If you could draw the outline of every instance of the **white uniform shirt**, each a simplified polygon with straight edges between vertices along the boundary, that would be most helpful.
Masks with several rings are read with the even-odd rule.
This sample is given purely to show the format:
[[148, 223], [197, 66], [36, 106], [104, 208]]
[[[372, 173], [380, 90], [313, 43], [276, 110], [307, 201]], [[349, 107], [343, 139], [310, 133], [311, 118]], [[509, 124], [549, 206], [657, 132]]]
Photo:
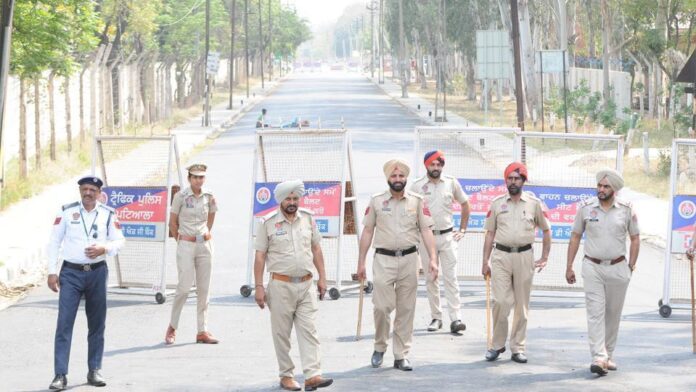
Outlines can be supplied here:
[[[112, 256], [116, 255], [125, 242], [121, 228], [114, 210], [98, 202], [93, 210], [88, 213], [80, 201], [63, 206], [61, 211], [56, 215], [47, 251], [48, 259], [48, 274], [57, 274], [59, 260], [65, 260], [72, 263], [81, 264], [95, 263], [104, 260], [106, 255]], [[107, 253], [92, 260], [85, 255], [85, 249], [93, 245], [105, 247]]]

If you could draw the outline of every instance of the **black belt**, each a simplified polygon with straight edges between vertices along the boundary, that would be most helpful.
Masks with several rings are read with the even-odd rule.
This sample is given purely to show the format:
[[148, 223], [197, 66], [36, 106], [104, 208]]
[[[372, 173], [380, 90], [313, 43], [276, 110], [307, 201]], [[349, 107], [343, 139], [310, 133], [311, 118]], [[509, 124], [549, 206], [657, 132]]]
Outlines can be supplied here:
[[379, 254], [395, 257], [399, 257], [411, 254], [417, 251], [417, 247], [413, 245], [413, 247], [401, 250], [391, 250], [380, 248], [376, 248], [375, 252]]
[[73, 263], [66, 261], [63, 262], [63, 266], [73, 269], [79, 270], [87, 272], [97, 269], [101, 267], [106, 266], [106, 261], [103, 260], [98, 262], [85, 264]]
[[519, 253], [532, 249], [532, 244], [529, 244], [517, 247], [511, 247], [505, 246], [501, 244], [496, 243], [495, 246], [496, 249], [509, 253]]
[[440, 235], [448, 233], [453, 231], [453, 227], [450, 227], [450, 228], [442, 230], [433, 230], [433, 234], [436, 235]]

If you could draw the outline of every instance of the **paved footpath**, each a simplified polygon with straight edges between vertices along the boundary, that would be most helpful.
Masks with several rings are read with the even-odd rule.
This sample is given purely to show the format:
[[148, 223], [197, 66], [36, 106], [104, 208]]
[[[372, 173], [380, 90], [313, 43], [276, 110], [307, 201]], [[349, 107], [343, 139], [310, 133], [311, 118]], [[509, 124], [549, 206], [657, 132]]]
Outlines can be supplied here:
[[[661, 319], [656, 310], [662, 284], [662, 250], [645, 243], [627, 294], [616, 357], [620, 370], [598, 380], [588, 372], [589, 359], [584, 302], [581, 292], [534, 292], [528, 328], [528, 365], [512, 363], [507, 352], [494, 364], [483, 361], [486, 343], [485, 316], [485, 291], [482, 282], [462, 282], [462, 315], [468, 329], [458, 338], [443, 330], [432, 334], [425, 330], [430, 318], [424, 287], [420, 287], [417, 302], [414, 339], [410, 358], [416, 370], [402, 373], [390, 367], [393, 357], [389, 349], [382, 369], [369, 367], [374, 329], [370, 296], [366, 296], [362, 327], [363, 339], [355, 342], [358, 296], [348, 291], [338, 300], [320, 302], [317, 322], [324, 374], [337, 380], [328, 391], [604, 391], [696, 391], [696, 356], [691, 353], [689, 313], [676, 310], [670, 319]], [[213, 282], [211, 290], [209, 328], [222, 342], [214, 346], [195, 344], [195, 297], [185, 306], [176, 344], [167, 348], [162, 342], [171, 309], [171, 301], [159, 306], [149, 297], [110, 294], [103, 373], [108, 382], [107, 391], [278, 391], [277, 367], [270, 332], [270, 321], [268, 311], [258, 309], [251, 298], [244, 298], [237, 292], [245, 280], [249, 206], [256, 106], [203, 150], [188, 160], [209, 163], [208, 185], [215, 191], [220, 208], [213, 231], [215, 251]], [[363, 210], [370, 195], [385, 188], [381, 167], [386, 158], [396, 155], [409, 159], [413, 150], [413, 126], [425, 123], [361, 75], [331, 74], [291, 75], [263, 103], [272, 116], [309, 118], [313, 124], [320, 117], [325, 128], [339, 127], [342, 118], [352, 133], [359, 211]], [[0, 391], [43, 391], [53, 377], [52, 364], [53, 339], [57, 310], [57, 296], [42, 285], [22, 301], [0, 313]], [[86, 383], [86, 323], [82, 308], [76, 322], [68, 381], [74, 391], [93, 391]], [[292, 353], [299, 381], [303, 381], [295, 338]], [[38, 220], [52, 215], [58, 203], [54, 198], [46, 212], [31, 215]], [[550, 262], [565, 263], [561, 258]]]

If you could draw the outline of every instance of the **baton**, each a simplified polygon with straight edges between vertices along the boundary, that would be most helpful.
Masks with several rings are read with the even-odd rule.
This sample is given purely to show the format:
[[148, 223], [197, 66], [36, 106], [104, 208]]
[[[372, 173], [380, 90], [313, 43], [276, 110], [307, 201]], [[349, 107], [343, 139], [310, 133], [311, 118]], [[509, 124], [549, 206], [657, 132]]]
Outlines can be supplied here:
[[490, 275], [485, 276], [486, 288], [486, 319], [487, 341], [487, 349], [491, 349], [492, 342], [491, 333], [491, 320], [490, 297]]
[[361, 332], [362, 312], [363, 308], [364, 292], [364, 280], [360, 280], [359, 295], [358, 321], [357, 322], [356, 341], [360, 340], [361, 336]]

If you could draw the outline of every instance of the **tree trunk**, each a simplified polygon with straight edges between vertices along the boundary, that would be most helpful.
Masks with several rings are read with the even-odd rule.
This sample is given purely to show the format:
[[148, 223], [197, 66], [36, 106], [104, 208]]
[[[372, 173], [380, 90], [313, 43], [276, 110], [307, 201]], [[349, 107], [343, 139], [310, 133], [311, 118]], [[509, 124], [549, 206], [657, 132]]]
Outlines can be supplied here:
[[55, 162], [56, 158], [56, 136], [55, 117], [54, 82], [55, 75], [52, 71], [49, 75], [48, 80], [47, 89], [48, 93], [49, 113], [50, 135], [50, 160]]
[[409, 82], [408, 69], [410, 68], [410, 64], [406, 58], [406, 48], [404, 28], [403, 5], [403, 0], [399, 0], [398, 4], [399, 16], [399, 68], [401, 79], [401, 98], [408, 98], [408, 88]]
[[[670, 0], [659, 0], [657, 13], [655, 21], [655, 26], [657, 34], [667, 42], [668, 36], [667, 25], [668, 21], [667, 20], [669, 12]], [[655, 86], [654, 103], [656, 110], [656, 115], [661, 116], [659, 105], [661, 98], [665, 95], [663, 89], [663, 73], [659, 63], [659, 59], [655, 58], [653, 68]]]
[[466, 57], [467, 69], [466, 77], [467, 89], [467, 100], [472, 101], [476, 101], [476, 93], [475, 70], [475, 60], [471, 57]]
[[67, 144], [67, 149], [69, 155], [72, 151], [72, 135], [71, 112], [71, 106], [70, 83], [70, 76], [66, 75], [64, 79], [65, 106], [65, 124]]
[[593, 5], [593, 0], [585, 0], [585, 8], [587, 12], [588, 23], [589, 29], [589, 34], [587, 40], [588, 50], [590, 58], [592, 59], [596, 58], [595, 32], [594, 18]]
[[28, 168], [27, 157], [27, 134], [26, 101], [26, 84], [24, 79], [20, 78], [19, 126], [19, 176], [23, 179], [27, 177]]
[[538, 107], [538, 92], [535, 71], [535, 52], [532, 41], [528, 0], [519, 0], [519, 7], [520, 31], [520, 37], [521, 53], [524, 77], [524, 86], [526, 93], [525, 95], [528, 115], [531, 119], [533, 110]]
[[608, 102], [611, 98], [610, 83], [610, 60], [611, 42], [612, 20], [612, 14], [607, 0], [601, 0], [602, 31], [603, 49], [602, 61], [603, 77], [603, 104], [605, 109]]
[[79, 140], [80, 147], [84, 146], [85, 138], [85, 127], [84, 104], [84, 75], [86, 71], [84, 67], [80, 73], [79, 82], [79, 119], [80, 123]]
[[41, 122], [40, 113], [40, 75], [37, 76], [34, 82], [34, 102], [35, 108], [34, 112], [35, 128], [35, 163], [36, 169], [41, 169], [41, 127], [40, 120]]

